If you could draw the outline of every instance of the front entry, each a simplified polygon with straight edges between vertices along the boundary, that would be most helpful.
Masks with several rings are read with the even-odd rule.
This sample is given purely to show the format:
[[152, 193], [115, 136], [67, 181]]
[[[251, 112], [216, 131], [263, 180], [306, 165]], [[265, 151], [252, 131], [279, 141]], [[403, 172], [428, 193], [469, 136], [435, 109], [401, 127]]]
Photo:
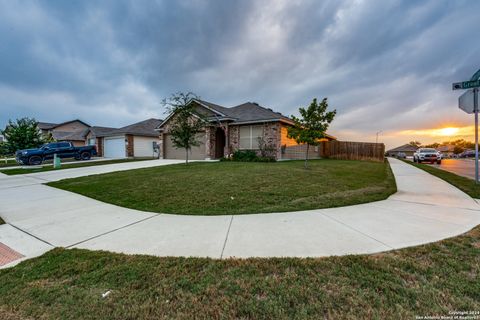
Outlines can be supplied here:
[[216, 130], [215, 135], [215, 158], [218, 159], [223, 157], [224, 155], [225, 143], [226, 139], [224, 130], [222, 128], [218, 127]]

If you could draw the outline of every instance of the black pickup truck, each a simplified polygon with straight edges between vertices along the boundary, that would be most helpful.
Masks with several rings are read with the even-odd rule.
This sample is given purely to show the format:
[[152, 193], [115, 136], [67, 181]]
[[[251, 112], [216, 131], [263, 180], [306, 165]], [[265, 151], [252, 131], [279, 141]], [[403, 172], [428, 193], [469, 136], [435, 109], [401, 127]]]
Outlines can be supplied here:
[[42, 147], [35, 149], [18, 150], [16, 153], [16, 160], [19, 164], [26, 165], [40, 165], [45, 160], [53, 159], [55, 154], [61, 158], [74, 158], [77, 160], [88, 160], [97, 154], [95, 146], [88, 146], [76, 147], [70, 142], [55, 142], [44, 144]]

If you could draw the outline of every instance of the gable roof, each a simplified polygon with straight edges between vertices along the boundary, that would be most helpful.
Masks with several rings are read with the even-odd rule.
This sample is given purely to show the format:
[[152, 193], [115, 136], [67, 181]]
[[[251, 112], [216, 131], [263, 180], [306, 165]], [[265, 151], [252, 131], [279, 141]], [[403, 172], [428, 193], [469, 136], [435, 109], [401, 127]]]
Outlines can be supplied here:
[[64, 122], [57, 124], [56, 124], [52, 127], [49, 129], [53, 129], [60, 126], [71, 123], [75, 122], [79, 122], [86, 126], [86, 127], [90, 127], [90, 125], [78, 119], [73, 119], [75, 120], [72, 120]]
[[104, 134], [104, 136], [110, 136], [120, 134], [129, 134], [143, 136], [152, 136], [157, 137], [159, 133], [155, 130], [163, 121], [160, 119], [151, 118], [146, 120], [135, 123], [118, 129], [111, 130]]
[[42, 122], [38, 122], [37, 125], [38, 128], [42, 130], [47, 130], [52, 128], [58, 125], [59, 124], [54, 123]]
[[[248, 102], [229, 108], [198, 99], [194, 99], [195, 102], [216, 114], [217, 115], [208, 117], [206, 118], [212, 121], [216, 120], [225, 121], [231, 121], [232, 124], [255, 123], [259, 123], [275, 121], [280, 121], [293, 124], [292, 120], [278, 112], [276, 112], [271, 109], [260, 106], [258, 103]], [[170, 118], [174, 114], [170, 114], [156, 129], [160, 129]]]
[[409, 152], [413, 151], [415, 152], [418, 148], [409, 144], [405, 144], [405, 145], [400, 146], [393, 149], [387, 150], [387, 152]]
[[[102, 137], [108, 135], [112, 132], [116, 130], [118, 130], [118, 128], [106, 127], [97, 126], [93, 126], [89, 128], [89, 130], [94, 136], [98, 137]], [[87, 133], [88, 135], [88, 132]]]

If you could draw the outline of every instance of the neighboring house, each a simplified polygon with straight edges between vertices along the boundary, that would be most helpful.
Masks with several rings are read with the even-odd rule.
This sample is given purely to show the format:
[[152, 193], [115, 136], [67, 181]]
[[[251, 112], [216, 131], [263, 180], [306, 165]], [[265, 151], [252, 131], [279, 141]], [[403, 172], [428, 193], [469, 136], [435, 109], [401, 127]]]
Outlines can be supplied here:
[[90, 127], [85, 137], [85, 144], [96, 145], [98, 155], [110, 158], [143, 157], [158, 157], [158, 146], [159, 138], [158, 133], [155, 129], [162, 123], [162, 120], [153, 118], [120, 128], [96, 127], [97, 126]]
[[57, 124], [54, 123], [38, 122], [37, 127], [45, 137], [51, 136], [54, 140], [59, 141], [67, 141], [71, 142], [76, 146], [85, 146], [85, 136], [91, 126], [81, 120], [75, 119], [77, 120], [73, 120]]
[[[263, 139], [265, 143], [274, 148], [277, 160], [282, 158], [282, 149], [287, 146], [298, 145], [295, 141], [287, 137], [287, 128], [294, 124], [292, 120], [278, 112], [262, 107], [256, 103], [249, 102], [230, 108], [225, 107], [201, 100], [196, 99], [191, 103], [195, 104], [196, 112], [205, 116], [208, 122], [203, 131], [198, 134], [199, 146], [192, 148], [189, 158], [199, 160], [221, 158], [237, 150], [259, 150], [259, 138]], [[169, 130], [169, 125], [176, 115], [171, 113], [157, 128], [160, 133], [160, 157], [166, 159], [185, 159], [185, 150], [174, 148]], [[327, 135], [324, 140], [336, 140], [335, 137]]]
[[400, 153], [405, 153], [406, 156], [413, 156], [414, 152], [419, 148], [409, 144], [405, 144], [405, 145], [400, 146], [390, 150], [386, 150], [387, 156], [397, 156], [399, 152]]
[[445, 156], [450, 157], [454, 156], [454, 152], [455, 146], [453, 145], [442, 145], [437, 148], [438, 152], [439, 151]]

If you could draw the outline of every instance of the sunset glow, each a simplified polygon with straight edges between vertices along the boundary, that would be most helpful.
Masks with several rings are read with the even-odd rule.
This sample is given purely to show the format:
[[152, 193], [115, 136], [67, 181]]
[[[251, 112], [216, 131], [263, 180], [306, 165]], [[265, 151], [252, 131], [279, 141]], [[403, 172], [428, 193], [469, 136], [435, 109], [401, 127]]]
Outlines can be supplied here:
[[415, 136], [438, 137], [461, 137], [472, 136], [474, 128], [470, 126], [465, 127], [450, 127], [430, 129], [408, 130], [404, 130], [399, 132], [400, 135], [406, 136], [410, 136], [415, 137]]

